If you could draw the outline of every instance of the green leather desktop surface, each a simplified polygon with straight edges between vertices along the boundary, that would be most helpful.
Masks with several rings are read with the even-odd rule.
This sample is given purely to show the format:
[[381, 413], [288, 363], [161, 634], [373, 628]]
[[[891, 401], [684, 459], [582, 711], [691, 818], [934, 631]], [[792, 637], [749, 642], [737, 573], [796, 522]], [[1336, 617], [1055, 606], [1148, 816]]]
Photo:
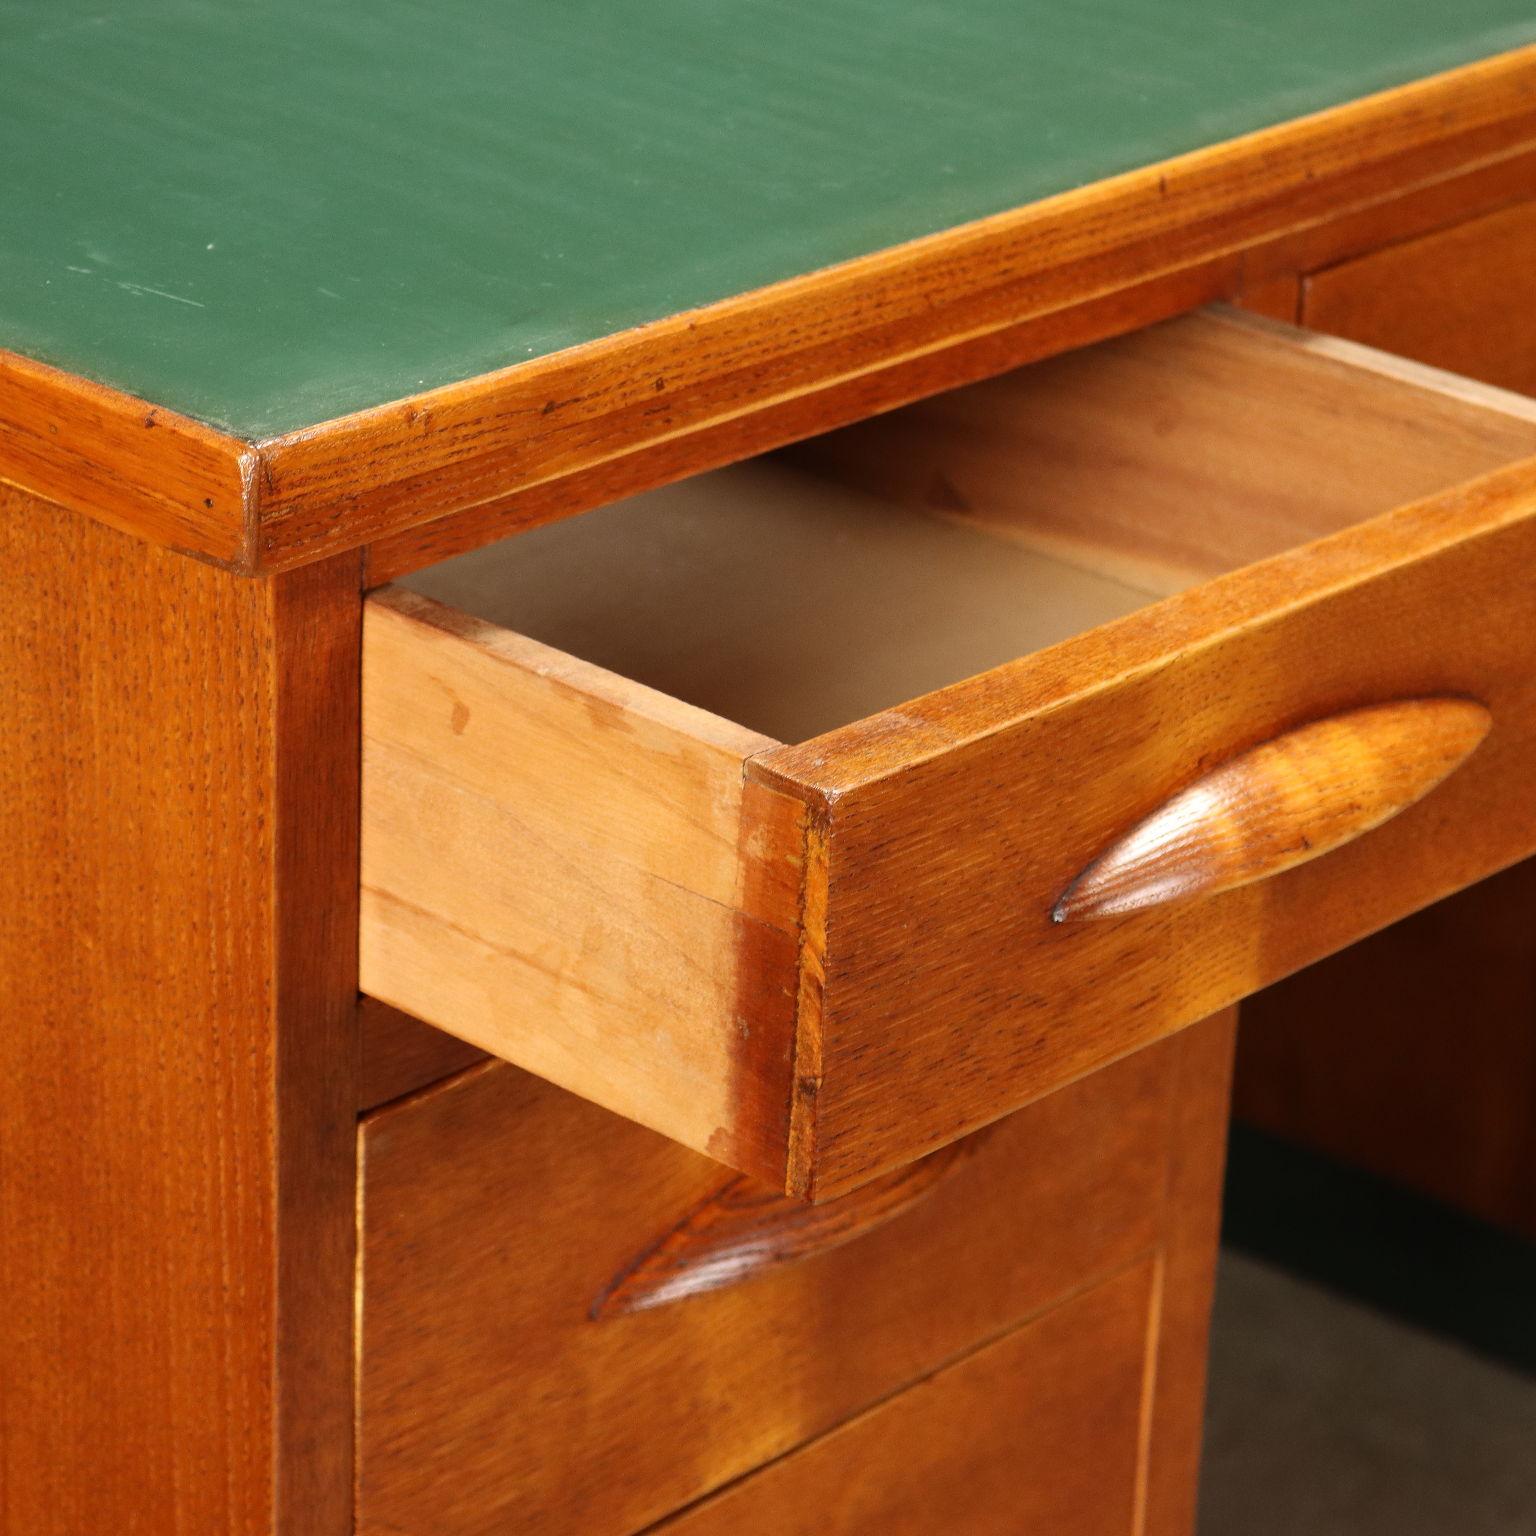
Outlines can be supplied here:
[[140, 0], [110, 8], [58, 0], [0, 1], [0, 345], [102, 381], [251, 438], [289, 430], [567, 347], [1535, 41], [1536, 5], [1526, 0], [1115, 0], [1097, 4], [1006, 0], [374, 0]]

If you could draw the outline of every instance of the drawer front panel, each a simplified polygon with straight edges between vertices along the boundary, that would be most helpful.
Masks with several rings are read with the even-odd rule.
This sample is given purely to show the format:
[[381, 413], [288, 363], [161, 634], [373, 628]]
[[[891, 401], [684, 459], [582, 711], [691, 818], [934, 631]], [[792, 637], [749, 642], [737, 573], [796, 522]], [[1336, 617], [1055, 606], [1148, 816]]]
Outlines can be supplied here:
[[1021, 1532], [1049, 1532], [1053, 1536], [1131, 1536], [1137, 1528], [1137, 1480], [1153, 1268], [1144, 1264], [1100, 1285], [663, 1526], [656, 1536], [934, 1536], [943, 1531], [971, 1536], [1015, 1536]]
[[[1084, 1286], [1157, 1249], [1182, 1096], [1173, 1041], [1066, 1090], [990, 1131], [924, 1196], [856, 1240], [699, 1294], [630, 1312], [603, 1306], [619, 1277], [721, 1188], [719, 1165], [512, 1068], [493, 1064], [363, 1121], [360, 1530], [430, 1536], [489, 1536], [509, 1530], [619, 1536], [660, 1518], [836, 1425]], [[1083, 1388], [1119, 1402], [1117, 1385], [1097, 1381]]]
[[[799, 1181], [819, 1198], [861, 1181], [1214, 1010], [1536, 849], [1536, 801], [1527, 790], [1536, 766], [1536, 473], [1521, 467], [1245, 570], [1075, 641], [816, 742], [754, 758], [753, 769], [810, 801], [807, 912], [827, 914], [805, 951], [801, 1030], [815, 1030], [814, 1076], [796, 1096]], [[1100, 853], [1216, 764], [1315, 719], [1382, 702], [1429, 697], [1476, 700], [1492, 720], [1486, 739], [1445, 781], [1399, 815], [1330, 853], [1254, 883], [1094, 920], [1052, 921], [1064, 893]]]

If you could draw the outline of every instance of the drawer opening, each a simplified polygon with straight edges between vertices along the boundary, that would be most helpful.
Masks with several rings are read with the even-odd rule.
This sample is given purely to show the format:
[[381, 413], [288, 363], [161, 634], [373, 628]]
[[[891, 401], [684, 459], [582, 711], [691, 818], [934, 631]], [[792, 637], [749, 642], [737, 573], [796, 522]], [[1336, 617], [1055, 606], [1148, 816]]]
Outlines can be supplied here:
[[1055, 358], [808, 442], [783, 455], [729, 467], [506, 540], [409, 576], [404, 586], [781, 741], [802, 741], [1080, 634], [1198, 583], [1456, 485], [1536, 452], [1536, 403], [1353, 345], [1234, 313], [1212, 310]]

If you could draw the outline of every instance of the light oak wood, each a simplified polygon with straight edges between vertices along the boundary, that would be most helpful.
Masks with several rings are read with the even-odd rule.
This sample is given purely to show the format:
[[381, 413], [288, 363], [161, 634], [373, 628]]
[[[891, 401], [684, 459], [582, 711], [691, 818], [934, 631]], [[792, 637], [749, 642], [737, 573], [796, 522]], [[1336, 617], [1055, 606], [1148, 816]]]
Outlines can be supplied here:
[[355, 558], [269, 582], [245, 582], [0, 486], [0, 813], [11, 896], [0, 906], [0, 1351], [0, 1525], [30, 1536], [137, 1530], [186, 1536], [338, 1536], [351, 1529], [351, 1333], [354, 1218], [356, 757], [359, 567]]
[[556, 524], [412, 576], [406, 585], [423, 594], [782, 741], [801, 741], [1135, 611], [1162, 594], [1155, 581], [1121, 580], [1070, 559], [949, 523], [779, 462], [755, 461]]
[[817, 1435], [1076, 1290], [1155, 1252], [1174, 1217], [1165, 1205], [1183, 1041], [1154, 1047], [1042, 1102], [998, 1128], [928, 1197], [857, 1241], [654, 1310], [589, 1320], [589, 1302], [618, 1270], [720, 1186], [716, 1164], [512, 1068], [491, 1064], [363, 1121], [359, 1530], [369, 1536], [490, 1536], [506, 1529], [608, 1536], [636, 1530]]
[[1218, 309], [1164, 323], [1090, 349], [1073, 352], [811, 441], [795, 451], [795, 459], [836, 480], [997, 534], [1163, 594], [1290, 549], [1533, 453], [1536, 403], [1354, 344]]
[[1532, 348], [1528, 316], [1536, 306], [1536, 203], [1525, 202], [1417, 239], [1394, 244], [1359, 259], [1312, 273], [1305, 279], [1301, 313], [1315, 329], [1361, 341], [1510, 389], [1536, 395], [1536, 348]]
[[[1536, 407], [1522, 399], [1251, 319], [1201, 316], [972, 392], [945, 407], [958, 426], [935, 434], [936, 407], [827, 445], [822, 461], [905, 487], [932, 484], [908, 459], [974, 485], [959, 542], [1003, 533], [991, 562], [1022, 585], [925, 630], [918, 600], [837, 600], [872, 565], [852, 527], [899, 539], [892, 513], [849, 524], [806, 517], [804, 538], [834, 579], [771, 585], [784, 551], [763, 558], [724, 504], [630, 564], [631, 584], [663, 595], [611, 606], [589, 601], [581, 537], [648, 536], [641, 510], [550, 531], [566, 555], [558, 568], [508, 545], [509, 617], [560, 598], [612, 666], [630, 645], [660, 659], [644, 680], [694, 691], [703, 675], [724, 709], [736, 678], [756, 715], [869, 674], [868, 717], [786, 748], [487, 624], [394, 592], [372, 600], [366, 663], [363, 980], [366, 990], [790, 1192], [823, 1199], [917, 1157], [1536, 847], [1536, 815], [1485, 813], [1523, 775], [1536, 715], [1519, 662], [1533, 622], [1517, 576], [1536, 531], [1536, 467], [1517, 467], [1371, 519], [1397, 494], [1415, 496], [1536, 450]], [[1493, 712], [1490, 742], [1430, 799], [1310, 867], [1109, 922], [1053, 925], [1050, 914], [1073, 876], [1127, 830], [1212, 766], [1324, 715], [1416, 695], [1468, 696]], [[939, 655], [948, 629], [995, 645], [1061, 567], [1038, 563], [1042, 543], [1052, 560], [1107, 563], [1112, 579], [1166, 589], [1270, 553], [1272, 557], [911, 702], [901, 697], [949, 679], [918, 671], [905, 691], [892, 658]], [[712, 534], [723, 548], [745, 540], [746, 572], [718, 598], [681, 561]], [[913, 592], [944, 585], [926, 522], [911, 544]], [[1284, 479], [1299, 436], [1307, 444], [1300, 497]], [[715, 656], [736, 659], [714, 672], [674, 660]], [[1339, 528], [1331, 537], [1279, 555], [1274, 549]], [[859, 631], [864, 610], [882, 615], [884, 631]]]
[[1531, 50], [1519, 50], [971, 224], [520, 366], [261, 442], [247, 442], [133, 398], [5, 353], [0, 382], [0, 416], [22, 430], [0, 434], [0, 478], [122, 528], [246, 572], [282, 569], [383, 540], [375, 582], [535, 521], [546, 521], [1137, 325], [1509, 200], [1511, 185], [1531, 193], [1536, 114], [1530, 106]]
[[929, 1536], [942, 1531], [992, 1536], [1038, 1531], [1060, 1536], [1137, 1536], [1139, 1420], [1148, 1392], [1145, 1339], [1155, 1317], [1156, 1270], [1143, 1263], [1079, 1296], [658, 1528], [656, 1536]]
[[746, 817], [742, 762], [765, 738], [405, 591], [370, 602], [365, 624], [363, 925], [361, 964], [369, 993], [604, 1104], [736, 1166], [773, 1177], [782, 1167], [788, 1094], [797, 869], [792, 806], [768, 818]]
[[1485, 707], [1466, 699], [1430, 698], [1373, 705], [1305, 724], [1202, 775], [1106, 849], [1073, 880], [1051, 911], [1055, 922], [1118, 916], [1162, 904], [1213, 895], [1274, 876], [1327, 853], [1377, 827], [1423, 797], [1466, 760], [1488, 734], [1493, 722]]

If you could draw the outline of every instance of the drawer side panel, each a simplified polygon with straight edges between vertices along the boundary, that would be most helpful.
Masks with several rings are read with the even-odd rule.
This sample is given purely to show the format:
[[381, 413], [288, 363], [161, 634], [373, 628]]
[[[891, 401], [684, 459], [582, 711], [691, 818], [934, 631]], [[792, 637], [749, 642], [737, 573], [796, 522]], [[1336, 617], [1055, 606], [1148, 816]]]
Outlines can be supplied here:
[[743, 779], [743, 754], [763, 738], [405, 592], [372, 598], [365, 621], [361, 977], [365, 992], [733, 1166], [783, 1185], [786, 1152], [801, 855], [798, 804]]

